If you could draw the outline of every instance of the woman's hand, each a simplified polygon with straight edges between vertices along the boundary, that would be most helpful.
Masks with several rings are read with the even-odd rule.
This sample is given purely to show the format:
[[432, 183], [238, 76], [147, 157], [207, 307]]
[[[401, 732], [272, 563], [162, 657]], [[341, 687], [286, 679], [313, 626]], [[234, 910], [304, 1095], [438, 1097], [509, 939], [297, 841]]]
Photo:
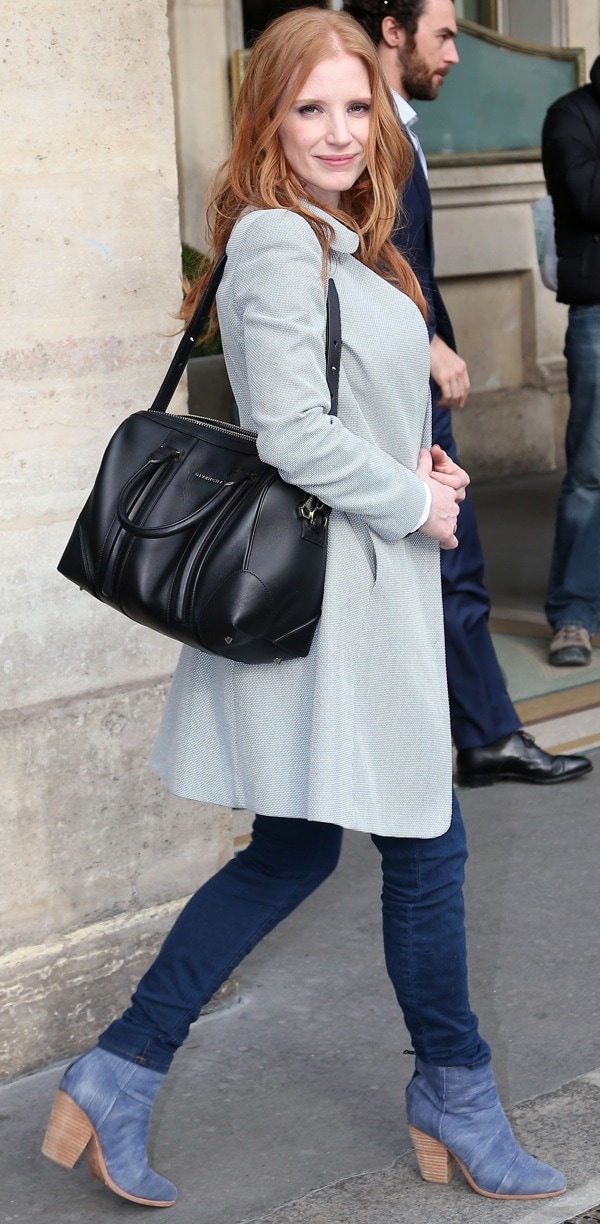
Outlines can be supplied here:
[[[432, 469], [432, 478], [456, 490], [458, 501], [463, 501], [465, 497], [465, 490], [470, 483], [470, 478], [466, 471], [453, 461], [438, 444], [434, 444], [431, 449]], [[429, 452], [422, 450], [419, 457]]]
[[430, 452], [424, 448], [420, 452], [416, 473], [430, 489], [432, 498], [429, 516], [419, 529], [423, 533], [437, 540], [442, 549], [449, 550], [457, 547], [458, 543], [455, 534], [459, 510], [459, 502], [465, 498], [465, 489], [469, 481], [467, 473], [451, 460], [437, 444]]

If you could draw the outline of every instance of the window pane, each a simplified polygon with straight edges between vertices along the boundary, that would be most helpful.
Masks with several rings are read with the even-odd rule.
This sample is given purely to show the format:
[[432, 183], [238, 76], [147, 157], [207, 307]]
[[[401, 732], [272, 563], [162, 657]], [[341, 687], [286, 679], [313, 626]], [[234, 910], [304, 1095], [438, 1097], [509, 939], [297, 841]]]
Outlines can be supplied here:
[[494, 29], [497, 27], [496, 16], [496, 7], [495, 0], [456, 0], [456, 9], [457, 17], [468, 20], [473, 21]]

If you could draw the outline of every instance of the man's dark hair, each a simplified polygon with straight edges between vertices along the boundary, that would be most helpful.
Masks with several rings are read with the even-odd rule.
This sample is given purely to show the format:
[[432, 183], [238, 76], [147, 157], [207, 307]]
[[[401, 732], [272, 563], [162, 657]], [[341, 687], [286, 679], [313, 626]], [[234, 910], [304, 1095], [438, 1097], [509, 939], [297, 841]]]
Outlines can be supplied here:
[[428, 0], [344, 0], [344, 10], [356, 19], [377, 46], [381, 40], [381, 24], [384, 17], [391, 16], [406, 34], [408, 46], [413, 44], [419, 22], [427, 6]]

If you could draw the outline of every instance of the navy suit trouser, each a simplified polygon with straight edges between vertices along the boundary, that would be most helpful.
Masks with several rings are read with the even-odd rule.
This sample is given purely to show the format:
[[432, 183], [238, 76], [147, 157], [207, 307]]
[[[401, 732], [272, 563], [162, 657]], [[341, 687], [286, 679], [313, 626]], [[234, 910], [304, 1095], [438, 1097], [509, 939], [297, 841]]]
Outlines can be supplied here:
[[[457, 532], [458, 549], [441, 551], [441, 565], [447, 674], [452, 734], [457, 748], [470, 748], [489, 744], [515, 731], [521, 724], [507, 691], [491, 638], [488, 622], [490, 603], [484, 580], [484, 562], [474, 510], [468, 495], [460, 509]], [[451, 412], [447, 409], [436, 407], [434, 398], [432, 438], [457, 462], [457, 448], [452, 432]]]

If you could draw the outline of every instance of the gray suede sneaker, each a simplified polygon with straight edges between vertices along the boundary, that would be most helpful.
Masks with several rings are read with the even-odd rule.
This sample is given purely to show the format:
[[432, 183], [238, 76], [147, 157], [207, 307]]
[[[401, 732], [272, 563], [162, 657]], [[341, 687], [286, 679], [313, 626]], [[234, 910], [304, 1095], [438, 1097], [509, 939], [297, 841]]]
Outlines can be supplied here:
[[592, 653], [590, 635], [586, 629], [578, 625], [563, 625], [555, 633], [549, 648], [549, 662], [555, 666], [584, 666], [590, 664]]

